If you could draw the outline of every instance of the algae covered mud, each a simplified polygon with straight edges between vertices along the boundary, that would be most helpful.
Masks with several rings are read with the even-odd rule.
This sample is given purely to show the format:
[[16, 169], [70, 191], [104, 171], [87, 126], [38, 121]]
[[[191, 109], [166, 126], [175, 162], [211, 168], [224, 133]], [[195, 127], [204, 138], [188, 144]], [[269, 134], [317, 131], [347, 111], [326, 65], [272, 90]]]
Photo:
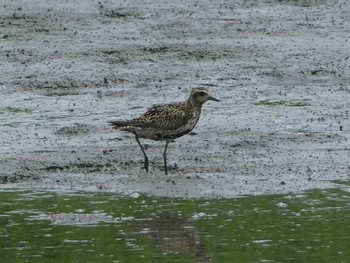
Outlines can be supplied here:
[[32, 191], [0, 191], [0, 262], [173, 262], [347, 262], [350, 257], [348, 246], [350, 241], [349, 217], [350, 213], [349, 191], [341, 190], [314, 190], [296, 195], [277, 195], [214, 200], [156, 198], [147, 196], [124, 197], [106, 193], [63, 193]]

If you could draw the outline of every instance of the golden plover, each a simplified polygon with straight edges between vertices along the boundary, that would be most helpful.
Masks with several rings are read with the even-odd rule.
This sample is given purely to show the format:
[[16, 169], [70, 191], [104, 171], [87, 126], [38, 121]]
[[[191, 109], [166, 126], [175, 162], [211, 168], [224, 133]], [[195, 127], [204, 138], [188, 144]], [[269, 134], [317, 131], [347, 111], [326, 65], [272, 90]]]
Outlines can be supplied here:
[[194, 128], [198, 121], [200, 116], [202, 106], [207, 100], [220, 101], [210, 95], [207, 88], [201, 87], [193, 89], [187, 101], [161, 105], [157, 105], [151, 108], [140, 117], [130, 120], [109, 122], [114, 128], [133, 133], [135, 136], [136, 140], [140, 147], [144, 156], [144, 168], [148, 173], [148, 166], [149, 164], [147, 155], [144, 147], [138, 138], [144, 138], [159, 141], [165, 140], [166, 142], [163, 155], [165, 174], [168, 175], [167, 162], [167, 158], [166, 154], [168, 145], [171, 140], [178, 138], [190, 132]]

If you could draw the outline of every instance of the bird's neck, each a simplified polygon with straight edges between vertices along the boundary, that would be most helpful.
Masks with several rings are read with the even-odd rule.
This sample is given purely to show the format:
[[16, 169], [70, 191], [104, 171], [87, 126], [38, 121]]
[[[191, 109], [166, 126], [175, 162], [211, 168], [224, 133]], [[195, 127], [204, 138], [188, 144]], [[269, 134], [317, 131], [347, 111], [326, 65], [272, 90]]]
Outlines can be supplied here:
[[191, 99], [193, 98], [189, 98], [187, 102], [190, 107], [194, 107], [198, 109], [199, 110], [201, 110], [201, 108], [203, 104], [203, 102], [196, 100]]

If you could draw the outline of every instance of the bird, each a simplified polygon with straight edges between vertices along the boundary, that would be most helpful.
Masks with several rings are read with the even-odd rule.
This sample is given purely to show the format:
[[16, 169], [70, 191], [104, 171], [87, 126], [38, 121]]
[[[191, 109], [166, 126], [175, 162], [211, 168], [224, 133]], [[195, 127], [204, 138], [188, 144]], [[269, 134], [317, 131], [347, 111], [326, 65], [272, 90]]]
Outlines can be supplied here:
[[204, 87], [197, 87], [192, 89], [190, 95], [186, 101], [156, 105], [150, 108], [141, 116], [130, 120], [120, 120], [107, 122], [115, 129], [129, 132], [135, 135], [135, 138], [144, 156], [144, 168], [148, 173], [149, 167], [148, 157], [145, 151], [145, 147], [140, 143], [140, 138], [148, 139], [158, 141], [165, 141], [165, 147], [163, 152], [163, 156], [165, 175], [168, 175], [167, 158], [167, 149], [170, 141], [174, 140], [191, 132], [198, 122], [201, 112], [202, 106], [205, 102], [210, 100], [219, 102], [220, 100], [211, 96], [208, 89]]

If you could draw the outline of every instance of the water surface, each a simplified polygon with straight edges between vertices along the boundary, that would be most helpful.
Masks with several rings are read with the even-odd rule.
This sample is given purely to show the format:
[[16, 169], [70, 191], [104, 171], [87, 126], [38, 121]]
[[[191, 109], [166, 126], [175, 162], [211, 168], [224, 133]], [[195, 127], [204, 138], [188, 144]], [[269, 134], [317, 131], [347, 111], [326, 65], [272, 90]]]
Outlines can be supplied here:
[[109, 193], [64, 193], [32, 191], [15, 191], [1, 190], [0, 195], [1, 200], [0, 211], [0, 262], [227, 262], [349, 262], [350, 226], [350, 194], [345, 190], [318, 190], [296, 195], [279, 195], [208, 200], [159, 198], [144, 196], [125, 197]]

